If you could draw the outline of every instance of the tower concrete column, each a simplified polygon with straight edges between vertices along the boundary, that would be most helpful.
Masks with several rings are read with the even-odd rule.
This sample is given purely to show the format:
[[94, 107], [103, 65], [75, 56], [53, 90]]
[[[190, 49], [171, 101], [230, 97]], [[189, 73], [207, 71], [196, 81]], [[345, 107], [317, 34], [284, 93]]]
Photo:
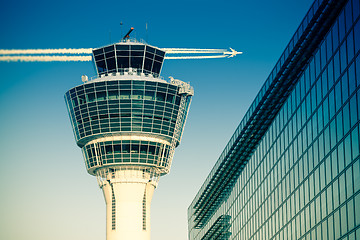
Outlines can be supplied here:
[[107, 240], [134, 240], [138, 239], [145, 240], [150, 240], [151, 227], [150, 226], [150, 210], [152, 197], [157, 184], [156, 182], [147, 178], [139, 177], [139, 171], [133, 170], [123, 170], [121, 176], [117, 176], [102, 181], [100, 186], [103, 191], [106, 204], [106, 232]]

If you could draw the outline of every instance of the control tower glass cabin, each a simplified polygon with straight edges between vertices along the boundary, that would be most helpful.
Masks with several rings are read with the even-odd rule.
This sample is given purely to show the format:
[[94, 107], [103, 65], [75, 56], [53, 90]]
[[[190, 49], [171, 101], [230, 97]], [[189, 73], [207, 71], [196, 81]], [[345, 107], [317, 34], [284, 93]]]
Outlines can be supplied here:
[[131, 40], [127, 40], [93, 50], [93, 57], [98, 76], [89, 80], [83, 75], [84, 84], [78, 86], [71, 89], [65, 94], [65, 98], [76, 142], [82, 151], [88, 173], [97, 177], [99, 185], [104, 194], [107, 214], [107, 240], [120, 239], [150, 239], [150, 205], [153, 192], [157, 185], [160, 176], [167, 174], [170, 169], [175, 147], [179, 145], [194, 89], [188, 84], [172, 78], [169, 82], [161, 78], [160, 74], [165, 54], [163, 50], [146, 44]]

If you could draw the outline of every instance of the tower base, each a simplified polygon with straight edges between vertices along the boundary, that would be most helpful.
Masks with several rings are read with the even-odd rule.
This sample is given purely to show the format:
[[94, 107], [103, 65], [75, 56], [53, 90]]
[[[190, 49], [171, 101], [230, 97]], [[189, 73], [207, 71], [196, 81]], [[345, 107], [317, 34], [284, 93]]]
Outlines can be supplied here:
[[122, 169], [111, 173], [107, 171], [109, 176], [99, 181], [100, 187], [103, 191], [106, 204], [106, 240], [150, 240], [150, 209], [152, 197], [155, 189], [157, 185], [157, 181], [149, 178], [149, 174], [140, 169]]

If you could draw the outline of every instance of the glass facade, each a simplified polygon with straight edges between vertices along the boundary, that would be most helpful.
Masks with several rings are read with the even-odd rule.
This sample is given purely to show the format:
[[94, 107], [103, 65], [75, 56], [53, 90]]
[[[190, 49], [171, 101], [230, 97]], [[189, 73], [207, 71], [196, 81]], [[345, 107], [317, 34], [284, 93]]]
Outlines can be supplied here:
[[[143, 132], [159, 134], [170, 138], [173, 136], [179, 108], [181, 96], [178, 93], [179, 87], [170, 83], [142, 80], [115, 80], [83, 84], [68, 91], [65, 96], [66, 100], [69, 104], [69, 113], [73, 122], [74, 129], [76, 140], [81, 147], [86, 138], [99, 134], [108, 134], [116, 132]], [[191, 101], [188, 97], [187, 104]]]
[[171, 150], [169, 145], [162, 143], [150, 141], [140, 140], [120, 140], [116, 141], [109, 141], [101, 142], [97, 144], [93, 144], [85, 145], [83, 149], [84, 154], [86, 159], [87, 168], [91, 168], [98, 165], [98, 156], [101, 156], [101, 165], [113, 164], [120, 163], [128, 164], [133, 163], [138, 163], [161, 168], [169, 168], [169, 154]]
[[[128, 164], [137, 164], [157, 167], [165, 171], [170, 168], [171, 158], [171, 150], [180, 143], [181, 134], [175, 134], [176, 126], [182, 134], [188, 108], [190, 104], [191, 96], [179, 93], [180, 86], [162, 81], [152, 81], [146, 79], [142, 80], [111, 80], [87, 83], [76, 87], [68, 91], [65, 96], [77, 144], [82, 147], [86, 165], [88, 170], [107, 165]], [[180, 107], [181, 98], [184, 98], [184, 106]], [[183, 109], [179, 118], [179, 110]], [[137, 138], [129, 137], [137, 134]], [[173, 147], [171, 141], [175, 141]], [[109, 136], [114, 137], [109, 140]], [[115, 136], [124, 136], [120, 138]]]
[[[207, 179], [188, 210], [189, 239], [360, 239], [360, 146], [359, 142], [360, 104], [360, 23], [359, 19], [360, 5], [359, 0], [346, 1], [315, 1], [268, 79]], [[273, 108], [267, 97], [281, 82], [274, 82], [281, 78], [283, 66], [295, 72], [296, 68], [290, 64], [300, 65], [300, 70], [293, 75], [287, 75], [288, 83], [283, 85], [286, 93], [275, 99], [279, 108], [276, 112], [268, 112], [269, 125], [257, 126], [263, 129], [263, 135], [247, 137], [246, 133], [257, 127], [254, 123], [249, 128], [247, 123], [256, 120], [255, 112], [265, 108]], [[248, 138], [254, 146], [245, 157], [237, 152], [244, 138]], [[316, 44], [310, 52], [292, 51], [311, 37]], [[225, 215], [227, 218], [229, 227], [216, 232], [212, 230]], [[291, 58], [300, 52], [300, 61], [294, 62]], [[218, 179], [230, 179], [225, 184], [217, 183]], [[227, 164], [228, 159], [232, 160], [232, 165]]]
[[160, 73], [161, 66], [165, 52], [151, 46], [136, 42], [128, 41], [93, 50], [95, 62], [99, 77], [71, 89], [64, 95], [77, 144], [82, 150], [88, 172], [94, 175], [101, 170], [110, 168], [119, 170], [124, 168], [153, 169], [157, 175], [163, 175], [169, 171], [175, 148], [179, 145], [191, 100], [193, 93], [193, 88], [188, 84], [172, 78], [170, 83], [155, 75]]
[[161, 69], [165, 54], [165, 52], [157, 48], [151, 46], [138, 43], [131, 42], [131, 44], [116, 44], [107, 46], [102, 48], [94, 49], [93, 54], [95, 62], [96, 67], [99, 74], [105, 74], [124, 71], [124, 69], [133, 68], [140, 72], [147, 74], [152, 74], [156, 76], [160, 74]]

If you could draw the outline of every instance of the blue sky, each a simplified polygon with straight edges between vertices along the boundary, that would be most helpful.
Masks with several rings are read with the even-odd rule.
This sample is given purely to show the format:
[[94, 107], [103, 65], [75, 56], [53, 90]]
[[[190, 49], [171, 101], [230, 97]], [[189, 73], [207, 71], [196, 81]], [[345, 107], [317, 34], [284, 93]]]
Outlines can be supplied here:
[[[199, 60], [166, 60], [161, 74], [166, 78], [170, 75], [194, 85], [195, 92], [181, 145], [176, 150], [171, 173], [161, 179], [153, 197], [152, 208], [152, 240], [178, 240], [187, 239], [187, 208], [251, 103], [310, 6], [312, 0], [202, 1], [133, 1], [18, 1], [0, 1], [0, 49], [59, 48], [83, 48], [103, 46], [111, 42], [121, 39], [120, 22], [123, 22], [123, 34], [131, 27], [135, 28], [134, 37], [146, 39], [150, 45], [161, 47], [208, 48], [232, 48], [245, 53], [234, 58]], [[51, 63], [14, 63], [0, 62], [0, 159], [1, 163], [0, 174], [0, 239], [19, 240], [105, 239], [105, 203], [95, 178], [87, 174], [80, 149], [76, 146], [63, 96], [68, 89], [81, 84], [81, 75], [95, 76], [93, 65], [89, 62]], [[148, 34], [144, 31], [148, 22]]]

